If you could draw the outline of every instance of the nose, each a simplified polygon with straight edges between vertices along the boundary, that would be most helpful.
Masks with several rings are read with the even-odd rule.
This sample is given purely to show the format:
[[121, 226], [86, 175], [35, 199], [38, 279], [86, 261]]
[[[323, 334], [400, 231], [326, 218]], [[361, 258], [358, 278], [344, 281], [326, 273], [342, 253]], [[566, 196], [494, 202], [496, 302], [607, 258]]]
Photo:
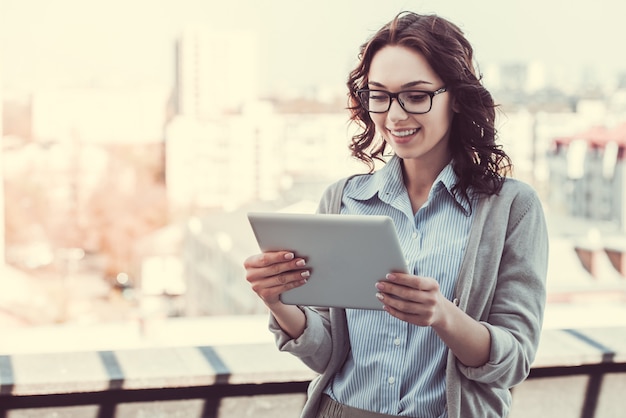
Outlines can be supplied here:
[[402, 107], [399, 102], [397, 98], [392, 98], [390, 107], [388, 111], [388, 115], [387, 116], [390, 121], [400, 121], [405, 119], [409, 116]]

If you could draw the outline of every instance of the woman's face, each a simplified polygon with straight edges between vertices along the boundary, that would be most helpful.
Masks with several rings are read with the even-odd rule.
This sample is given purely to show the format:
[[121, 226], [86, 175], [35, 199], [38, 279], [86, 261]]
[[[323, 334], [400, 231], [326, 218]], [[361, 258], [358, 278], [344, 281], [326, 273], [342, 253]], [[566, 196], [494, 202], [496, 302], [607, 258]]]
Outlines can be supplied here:
[[[412, 159], [444, 166], [451, 159], [448, 148], [450, 128], [454, 113], [453, 99], [448, 91], [433, 96], [431, 110], [424, 114], [408, 114], [400, 105], [397, 99], [393, 99], [389, 110], [384, 113], [369, 113], [377, 129], [398, 156], [406, 161]], [[393, 93], [408, 90], [419, 90], [433, 92], [445, 86], [443, 82], [434, 71], [421, 53], [402, 46], [385, 46], [373, 56], [368, 75], [368, 88], [383, 90]]]

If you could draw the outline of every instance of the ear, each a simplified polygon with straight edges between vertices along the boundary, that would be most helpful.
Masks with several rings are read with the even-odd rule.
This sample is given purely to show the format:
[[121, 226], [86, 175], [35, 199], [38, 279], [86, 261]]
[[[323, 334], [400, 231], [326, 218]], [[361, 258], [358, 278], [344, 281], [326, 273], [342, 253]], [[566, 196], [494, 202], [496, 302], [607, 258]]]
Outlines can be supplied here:
[[453, 97], [452, 102], [452, 108], [453, 112], [457, 113], [461, 113], [460, 110], [460, 108], [455, 97]]

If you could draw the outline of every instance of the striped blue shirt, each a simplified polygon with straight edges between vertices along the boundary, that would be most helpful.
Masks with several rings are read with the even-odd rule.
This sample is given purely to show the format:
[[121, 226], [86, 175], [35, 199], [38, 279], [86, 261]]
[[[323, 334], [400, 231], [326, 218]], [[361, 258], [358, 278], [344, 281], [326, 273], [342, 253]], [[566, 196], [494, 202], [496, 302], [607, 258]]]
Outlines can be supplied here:
[[[445, 373], [447, 348], [431, 328], [415, 326], [392, 317], [383, 311], [347, 309], [347, 317], [351, 351], [347, 360], [326, 391], [336, 401], [354, 407], [392, 415], [426, 418], [445, 417]], [[473, 212], [468, 202], [451, 191], [457, 179], [450, 163], [445, 167], [434, 182], [425, 204], [414, 214], [403, 180], [400, 159], [393, 156], [385, 166], [370, 176], [358, 176], [350, 180], [344, 191], [341, 212], [347, 214], [388, 215], [394, 221], [409, 269], [413, 274], [435, 278], [439, 283], [442, 294], [452, 301], [455, 286], [471, 225]]]

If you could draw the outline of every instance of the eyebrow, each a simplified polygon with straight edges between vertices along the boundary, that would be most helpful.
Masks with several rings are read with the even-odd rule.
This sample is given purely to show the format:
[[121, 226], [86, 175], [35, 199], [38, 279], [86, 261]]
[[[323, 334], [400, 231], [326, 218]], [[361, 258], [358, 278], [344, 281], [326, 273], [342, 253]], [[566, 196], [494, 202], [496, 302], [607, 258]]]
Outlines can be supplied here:
[[[433, 83], [427, 81], [419, 80], [420, 81], [415, 81], [404, 84], [401, 87], [402, 89], [407, 88], [418, 86], [423, 84], [432, 85]], [[373, 86], [383, 88], [387, 88], [384, 84], [373, 81], [368, 81], [368, 85], [372, 85]]]

